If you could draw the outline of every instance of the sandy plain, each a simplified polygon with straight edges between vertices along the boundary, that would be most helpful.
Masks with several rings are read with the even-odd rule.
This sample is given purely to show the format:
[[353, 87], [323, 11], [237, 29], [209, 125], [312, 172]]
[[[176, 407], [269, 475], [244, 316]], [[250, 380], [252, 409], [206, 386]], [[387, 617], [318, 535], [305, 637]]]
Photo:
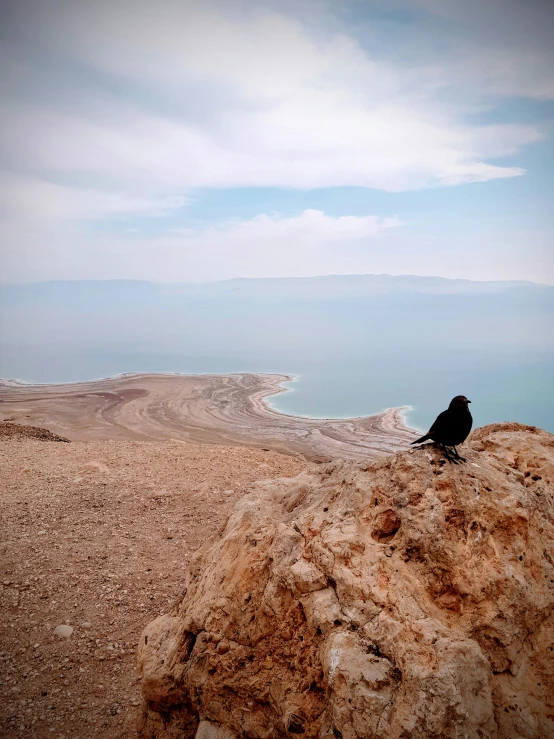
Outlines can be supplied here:
[[[81, 441], [64, 443], [17, 433], [0, 423], [0, 736], [4, 739], [128, 739], [135, 737], [140, 690], [135, 653], [140, 634], [148, 622], [168, 609], [182, 590], [187, 565], [193, 552], [222, 526], [235, 503], [257, 479], [295, 476], [311, 465], [298, 457], [238, 446], [201, 444], [179, 441]], [[73, 629], [69, 637], [57, 636], [55, 628], [66, 625]]]
[[60, 385], [27, 385], [10, 381], [0, 381], [0, 420], [43, 427], [72, 441], [115, 440], [155, 441], [174, 439], [215, 444], [235, 444], [301, 455], [312, 461], [325, 461], [336, 458], [359, 459], [393, 453], [407, 447], [417, 436], [417, 432], [405, 426], [401, 407], [371, 416], [347, 419], [317, 419], [280, 414], [265, 403], [267, 397], [283, 391], [281, 383], [292, 378], [282, 375], [256, 374], [206, 375], [171, 375], [137, 374], [88, 382]]
[[[236, 502], [256, 480], [295, 476], [316, 462], [339, 456], [357, 459], [389, 453], [406, 447], [416, 434], [403, 426], [400, 408], [367, 418], [336, 420], [299, 418], [276, 413], [266, 405], [265, 398], [281, 390], [282, 375], [236, 375], [220, 376], [133, 375], [87, 383], [36, 386], [0, 381], [0, 737], [36, 739], [123, 739], [134, 737], [140, 693], [135, 654], [142, 629], [156, 616], [165, 612], [180, 594], [190, 556], [206, 538], [218, 532]], [[56, 627], [71, 627], [70, 636], [57, 636]]]

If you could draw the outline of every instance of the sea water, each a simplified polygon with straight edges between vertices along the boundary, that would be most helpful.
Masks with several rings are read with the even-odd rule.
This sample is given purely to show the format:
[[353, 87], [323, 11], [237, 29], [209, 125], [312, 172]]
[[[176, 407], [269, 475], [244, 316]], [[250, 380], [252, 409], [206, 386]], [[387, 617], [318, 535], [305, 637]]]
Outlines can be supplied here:
[[0, 328], [0, 373], [2, 377], [42, 383], [82, 381], [131, 372], [226, 373], [233, 372], [267, 372], [293, 376], [285, 391], [266, 400], [271, 408], [284, 413], [322, 418], [358, 417], [401, 406], [406, 408], [406, 423], [425, 431], [454, 395], [463, 394], [470, 398], [476, 426], [497, 421], [516, 421], [554, 431], [554, 344], [552, 291], [517, 291], [499, 295], [440, 295], [402, 294], [305, 300], [295, 295], [277, 300], [241, 295], [146, 297], [127, 296], [98, 299], [68, 298], [21, 300], [15, 305], [5, 303]]

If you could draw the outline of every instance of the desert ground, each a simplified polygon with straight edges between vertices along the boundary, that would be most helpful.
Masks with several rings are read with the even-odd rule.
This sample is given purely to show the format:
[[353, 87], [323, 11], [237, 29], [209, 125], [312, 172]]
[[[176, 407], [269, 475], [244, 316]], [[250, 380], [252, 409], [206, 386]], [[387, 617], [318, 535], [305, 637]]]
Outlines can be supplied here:
[[275, 412], [264, 402], [267, 397], [283, 391], [281, 383], [292, 378], [283, 375], [253, 374], [207, 375], [142, 375], [123, 376], [91, 382], [60, 385], [28, 385], [0, 380], [0, 420], [42, 427], [75, 441], [111, 439], [126, 440], [153, 440], [178, 439], [187, 441], [243, 445], [302, 455], [313, 461], [327, 461], [338, 457], [353, 460], [393, 453], [406, 448], [418, 433], [404, 425], [401, 407], [372, 416], [341, 420], [304, 418]]
[[95, 382], [66, 385], [32, 386], [6, 381], [0, 382], [0, 583], [1, 615], [0, 736], [61, 739], [134, 737], [140, 690], [134, 653], [143, 628], [179, 597], [191, 553], [220, 529], [234, 504], [259, 479], [294, 476], [316, 463], [340, 456], [355, 459], [379, 456], [406, 447], [416, 434], [403, 425], [401, 408], [370, 417], [344, 420], [318, 420], [288, 416], [271, 411], [263, 399], [281, 390], [282, 375], [185, 376], [136, 375]]
[[[144, 627], [178, 598], [189, 558], [205, 539], [218, 531], [234, 504], [257, 479], [294, 476], [311, 464], [296, 456], [238, 446], [201, 444], [179, 441], [95, 441], [64, 443], [37, 438], [33, 431], [18, 433], [8, 424], [0, 424], [0, 526], [1, 614], [0, 737], [25, 737], [29, 739], [121, 739], [134, 736], [140, 689], [136, 667], [136, 645]], [[73, 630], [69, 637], [57, 636], [55, 628], [68, 624]]]

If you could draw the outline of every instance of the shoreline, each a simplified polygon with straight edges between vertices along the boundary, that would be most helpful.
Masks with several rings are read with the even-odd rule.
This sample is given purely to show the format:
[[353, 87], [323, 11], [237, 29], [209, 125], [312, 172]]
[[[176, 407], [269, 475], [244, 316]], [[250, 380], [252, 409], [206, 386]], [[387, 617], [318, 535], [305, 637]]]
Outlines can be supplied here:
[[406, 448], [419, 432], [407, 425], [404, 417], [407, 407], [393, 408], [368, 416], [341, 418], [315, 418], [284, 413], [272, 407], [266, 400], [283, 392], [291, 392], [281, 383], [295, 381], [294, 375], [263, 373], [196, 374], [170, 373], [124, 373], [114, 377], [79, 382], [33, 384], [11, 379], [0, 379], [0, 419], [19, 423], [42, 426], [76, 441], [104, 439], [151, 440], [176, 439], [214, 443], [230, 443], [271, 449], [320, 461], [337, 457], [356, 459], [380, 456]]
[[[393, 412], [399, 413], [402, 419], [402, 423], [406, 430], [421, 435], [425, 431], [408, 424], [406, 416], [410, 411], [414, 410], [414, 406], [409, 405], [389, 407], [375, 413], [364, 416], [336, 416], [332, 417], [326, 416], [307, 416], [300, 414], [294, 414], [279, 409], [265, 401], [268, 410], [279, 415], [294, 418], [298, 418], [307, 420], [331, 422], [342, 421], [358, 421], [366, 418], [370, 418]], [[294, 388], [287, 388], [283, 387], [274, 393], [268, 394], [266, 398], [274, 397], [282, 393], [294, 392]], [[294, 382], [299, 379], [302, 375], [281, 375], [288, 378], [280, 382]], [[254, 373], [255, 374], [269, 374], [273, 375], [274, 373]]]
[[280, 373], [260, 372], [200, 373], [165, 372], [126, 372], [104, 377], [85, 380], [70, 381], [61, 383], [44, 383], [32, 382], [15, 378], [0, 378], [0, 388], [4, 385], [11, 387], [55, 387], [70, 386], [138, 377], [161, 376], [174, 377], [196, 377], [209, 376], [224, 377], [247, 374], [259, 376], [279, 377], [283, 378], [280, 382], [281, 387], [264, 396], [264, 400], [268, 411], [285, 417], [321, 421], [354, 421], [381, 415], [391, 411], [397, 411], [403, 413], [404, 423], [407, 430], [422, 433], [423, 429], [418, 429], [407, 424], [404, 414], [414, 409], [412, 405], [398, 406], [391, 406], [372, 414], [356, 416], [309, 416], [301, 414], [296, 414], [280, 410], [265, 400], [283, 393], [293, 392], [295, 388], [286, 388], [281, 386], [285, 382], [294, 382], [303, 376], [298, 374], [286, 375]]

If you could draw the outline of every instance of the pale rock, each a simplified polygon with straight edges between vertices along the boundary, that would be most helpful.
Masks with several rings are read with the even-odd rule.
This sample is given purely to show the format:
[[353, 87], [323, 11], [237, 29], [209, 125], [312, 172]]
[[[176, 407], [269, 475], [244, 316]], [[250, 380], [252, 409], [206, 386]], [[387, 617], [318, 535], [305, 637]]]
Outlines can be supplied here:
[[554, 436], [536, 429], [515, 424], [496, 424], [476, 430], [462, 449], [468, 464], [445, 465], [437, 449], [413, 450], [361, 465], [333, 461], [295, 479], [265, 481], [238, 502], [223, 531], [204, 544], [190, 562], [182, 602], [147, 626], [138, 645], [143, 697], [140, 736], [146, 739], [277, 739], [300, 734], [306, 739], [509, 739], [543, 739], [554, 736]]
[[88, 472], [109, 473], [109, 468], [104, 464], [97, 461], [93, 460], [84, 464], [82, 468], [82, 472]]
[[202, 720], [199, 725], [194, 739], [236, 739], [236, 736], [226, 729], [216, 725], [208, 721]]
[[312, 633], [319, 631], [326, 634], [332, 629], [334, 625], [340, 625], [348, 620], [341, 611], [339, 602], [335, 592], [331, 587], [326, 589], [317, 591], [300, 598], [307, 624]]
[[327, 579], [324, 574], [307, 561], [299, 558], [291, 567], [291, 573], [293, 577], [294, 589], [299, 594], [304, 594], [323, 589], [327, 584]]
[[64, 638], [68, 638], [72, 635], [73, 631], [73, 627], [69, 625], [64, 624], [60, 624], [55, 628], [53, 633], [58, 636]]

